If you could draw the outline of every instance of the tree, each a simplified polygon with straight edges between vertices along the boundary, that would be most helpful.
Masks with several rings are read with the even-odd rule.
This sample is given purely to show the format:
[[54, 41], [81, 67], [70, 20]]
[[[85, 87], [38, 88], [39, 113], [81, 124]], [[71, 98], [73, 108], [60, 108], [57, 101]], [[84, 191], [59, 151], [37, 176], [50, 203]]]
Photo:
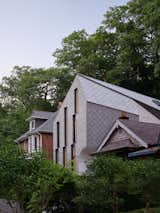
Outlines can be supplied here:
[[87, 172], [85, 176], [83, 177], [82, 182], [80, 185], [80, 194], [75, 200], [75, 202], [80, 204], [81, 205], [88, 206], [89, 209], [95, 212], [119, 212], [119, 207], [123, 204], [124, 200], [124, 196], [123, 196], [127, 189], [128, 178], [127, 177], [128, 168], [126, 163], [120, 158], [114, 157], [101, 156], [96, 158], [95, 158], [91, 164], [89, 164]]
[[77, 197], [74, 200], [75, 202], [83, 212], [107, 212], [116, 213], [120, 211], [127, 211], [141, 208], [145, 208], [145, 213], [151, 213], [150, 207], [159, 207], [160, 193], [160, 185], [159, 181], [160, 177], [160, 159], [154, 159], [136, 160], [132, 161], [128, 160], [124, 160], [118, 157], [109, 155], [101, 155], [103, 156], [98, 156], [92, 160], [88, 166], [86, 174], [81, 177], [77, 183], [78, 183], [79, 192]]
[[72, 206], [73, 205], [72, 200], [74, 196], [75, 192], [75, 182], [74, 178], [69, 170], [66, 169], [61, 166], [53, 164], [53, 162], [45, 160], [44, 160], [40, 162], [40, 163], [38, 172], [36, 176], [37, 178], [35, 181], [33, 188], [33, 192], [28, 206], [29, 212], [38, 213], [48, 209], [48, 210], [53, 208], [58, 210], [59, 209], [63, 209], [63, 212], [71, 212]]
[[68, 37], [64, 38], [63, 41], [62, 45], [63, 45], [62, 49], [57, 49], [53, 55], [56, 59], [56, 63], [58, 67], [67, 67], [70, 71], [71, 72], [75, 74], [79, 72], [90, 76], [104, 80], [107, 80], [107, 73], [114, 67], [116, 59], [117, 47], [117, 45], [114, 34], [105, 31], [101, 28], [99, 28], [95, 34], [91, 35], [89, 35], [83, 30], [71, 33]]
[[149, 207], [155, 206], [159, 206], [160, 196], [159, 197], [160, 191], [160, 185], [159, 181], [160, 177], [160, 163], [159, 159], [144, 159], [146, 160], [134, 161], [127, 162], [129, 163], [130, 171], [129, 180], [128, 191], [129, 189], [128, 194], [133, 195], [135, 195], [141, 200], [145, 203], [145, 213], [149, 213], [150, 211]]
[[26, 121], [25, 121], [32, 111], [33, 110], [52, 111], [56, 111], [57, 107], [58, 101], [62, 101], [66, 94], [70, 86], [71, 80], [73, 79], [73, 75], [65, 69], [48, 68], [47, 70], [43, 69], [34, 69], [28, 66], [22, 67], [15, 67], [10, 77], [4, 77], [0, 86], [0, 113], [1, 111], [0, 120], [0, 142], [12, 142], [28, 129]]
[[21, 212], [31, 212], [38, 213], [51, 208], [56, 207], [58, 211], [61, 207], [67, 212], [71, 212], [73, 208], [72, 205], [72, 200], [75, 195], [75, 179], [72, 174], [72, 172], [62, 166], [56, 165], [52, 162], [48, 160], [42, 155], [38, 153], [33, 154], [29, 160], [27, 155], [19, 151], [18, 147], [12, 144], [2, 144], [0, 147], [0, 198], [7, 200], [12, 209], [14, 213], [16, 213], [15, 204], [19, 204]]
[[96, 31], [96, 32], [90, 35], [84, 30], [74, 32], [65, 38], [63, 40], [61, 49], [57, 49], [53, 55], [56, 59], [56, 64], [60, 69], [61, 67], [68, 68], [73, 73], [79, 72], [90, 76], [122, 86], [151, 96], [159, 98], [160, 96], [160, 88], [159, 84], [160, 78], [160, 46], [159, 37], [160, 31], [159, 22], [160, 24], [159, 12], [160, 4], [158, 0], [153, 0], [149, 1], [145, 0], [133, 0], [125, 5], [112, 8], [106, 12], [102, 25]]

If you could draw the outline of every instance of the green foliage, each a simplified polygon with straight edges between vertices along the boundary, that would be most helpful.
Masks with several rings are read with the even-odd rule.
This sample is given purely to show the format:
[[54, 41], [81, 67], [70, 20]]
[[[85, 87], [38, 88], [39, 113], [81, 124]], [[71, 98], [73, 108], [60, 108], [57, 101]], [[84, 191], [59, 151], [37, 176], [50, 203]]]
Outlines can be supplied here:
[[148, 0], [133, 0], [125, 5], [112, 8], [104, 15], [104, 19], [102, 24], [94, 34], [89, 35], [83, 30], [71, 33], [68, 37], [64, 38], [62, 44], [62, 48], [55, 51], [54, 55], [58, 67], [63, 67], [67, 68], [74, 73], [80, 72], [102, 80], [111, 82], [130, 89], [155, 97], [160, 98], [160, 88], [159, 84], [160, 78], [160, 42], [159, 38], [160, 30], [160, 19], [159, 15], [160, 9], [160, 2], [157, 0], [146, 1]]
[[37, 154], [33, 155], [29, 160], [26, 155], [20, 152], [16, 146], [9, 144], [0, 145], [0, 198], [5, 199], [9, 202], [13, 209], [13, 203], [15, 202], [19, 204], [22, 212], [30, 212], [39, 213], [45, 210], [52, 208], [53, 206], [59, 208], [59, 204], [64, 209], [71, 209], [72, 205], [72, 200], [75, 193], [75, 179], [70, 171], [60, 166], [54, 164], [41, 155]]
[[27, 123], [25, 121], [32, 111], [32, 110], [36, 110], [53, 111], [57, 109], [57, 103], [63, 99], [66, 93], [69, 88], [71, 80], [73, 79], [73, 75], [66, 69], [62, 69], [52, 68], [46, 70], [44, 69], [34, 69], [28, 66], [22, 67], [15, 67], [10, 77], [4, 77], [0, 86], [0, 143], [12, 142], [28, 129]]
[[118, 157], [112, 156], [107, 156], [103, 155], [96, 158], [89, 164], [87, 172], [85, 175], [81, 177], [81, 181], [77, 182], [79, 187], [79, 196], [75, 197], [75, 202], [82, 208], [84, 212], [92, 211], [95, 212], [112, 212], [116, 213], [120, 210], [126, 210], [124, 211], [145, 207], [145, 212], [150, 213], [149, 210], [151, 206], [159, 206], [160, 193], [159, 189], [160, 169], [160, 162], [158, 159], [153, 160], [149, 159], [138, 161], [132, 161], [124, 160]]
[[72, 199], [72, 195], [74, 192], [75, 183], [71, 172], [68, 170], [60, 166], [54, 164], [50, 161], [44, 161], [40, 162], [39, 168], [40, 168], [37, 175], [37, 179], [34, 185], [33, 192], [31, 198], [29, 202], [29, 212], [38, 213], [43, 211], [44, 210], [57, 206], [61, 204], [62, 205], [64, 209], [69, 209], [71, 204]]
[[88, 207], [94, 210], [94, 212], [110, 212], [114, 211], [114, 212], [118, 211], [119, 207], [123, 202], [124, 200], [123, 196], [122, 196], [127, 189], [128, 181], [127, 175], [128, 173], [128, 167], [126, 167], [126, 164], [122, 159], [114, 157], [109, 157], [103, 156], [97, 158], [89, 165], [88, 170], [86, 174], [83, 178], [83, 183], [80, 188], [80, 195], [81, 196], [77, 197], [76, 202]]
[[[32, 110], [38, 110], [55, 111], [57, 107], [57, 103], [63, 100], [67, 92], [76, 73], [81, 73], [106, 81], [158, 98], [160, 98], [160, 35], [160, 4], [159, 0], [132, 0], [125, 5], [112, 8], [106, 12], [101, 26], [93, 34], [89, 35], [85, 30], [75, 31], [62, 40], [62, 48], [57, 49], [53, 54], [56, 66], [48, 69], [39, 68], [38, 69], [27, 66], [20, 67], [18, 66], [14, 67], [12, 74], [8, 77], [4, 77], [0, 86], [0, 112], [3, 112], [0, 116], [0, 141], [3, 142], [13, 141], [26, 130], [25, 120]], [[14, 122], [12, 118], [13, 114]]]

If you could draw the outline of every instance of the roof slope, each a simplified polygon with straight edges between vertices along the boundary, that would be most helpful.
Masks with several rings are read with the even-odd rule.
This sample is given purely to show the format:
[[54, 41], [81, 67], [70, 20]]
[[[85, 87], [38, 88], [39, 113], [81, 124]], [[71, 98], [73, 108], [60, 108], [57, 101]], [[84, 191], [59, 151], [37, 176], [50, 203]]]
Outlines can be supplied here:
[[34, 110], [31, 115], [27, 120], [29, 120], [33, 118], [42, 119], [49, 119], [54, 113], [55, 112], [41, 111]]
[[57, 112], [53, 113], [52, 114], [48, 120], [46, 121], [41, 125], [35, 129], [34, 130], [33, 129], [31, 133], [41, 132], [52, 133], [53, 131], [53, 122], [57, 114]]
[[80, 74], [78, 74], [81, 83], [84, 89], [85, 95], [87, 100], [92, 102], [101, 104], [116, 108], [118, 106], [119, 109], [127, 111], [133, 113], [137, 114], [137, 109], [136, 111], [134, 101], [136, 101], [142, 103], [155, 109], [159, 111], [160, 111], [160, 100], [135, 92], [109, 83], [99, 80]]
[[100, 151], [100, 153], [114, 151], [116, 148], [116, 150], [121, 149], [128, 148], [132, 149], [133, 148], [137, 148], [137, 146], [133, 143], [132, 142], [132, 141], [128, 139], [123, 139], [125, 140], [120, 140], [119, 143], [110, 143], [105, 145]]
[[[96, 153], [111, 151], [112, 150], [113, 151], [118, 149], [127, 148], [133, 148], [144, 147], [146, 148], [155, 145], [159, 145], [160, 143], [160, 125], [157, 124], [140, 122], [135, 120], [119, 119], [114, 123], [114, 124], [109, 133], [107, 133], [105, 138], [97, 150]], [[130, 137], [125, 139], [128, 139], [126, 140], [122, 139], [116, 140], [116, 143], [109, 143], [110, 139], [113, 134], [117, 133], [118, 129], [117, 127], [119, 127], [123, 129]], [[134, 138], [138, 143], [133, 144], [131, 138]]]
[[57, 112], [52, 112], [38, 111], [34, 111], [32, 114], [37, 117], [34, 118], [40, 118], [40, 114], [41, 115], [41, 119], [44, 119], [44, 115], [46, 120], [43, 124], [42, 124], [36, 128], [30, 131], [28, 131], [19, 137], [16, 141], [16, 142], [20, 142], [25, 140], [30, 135], [38, 133], [53, 133], [53, 122], [57, 114]]
[[120, 119], [121, 124], [122, 123], [133, 132], [146, 143], [149, 145], [154, 145], [158, 143], [160, 143], [160, 125], [156, 124], [140, 122], [131, 120], [128, 120]]

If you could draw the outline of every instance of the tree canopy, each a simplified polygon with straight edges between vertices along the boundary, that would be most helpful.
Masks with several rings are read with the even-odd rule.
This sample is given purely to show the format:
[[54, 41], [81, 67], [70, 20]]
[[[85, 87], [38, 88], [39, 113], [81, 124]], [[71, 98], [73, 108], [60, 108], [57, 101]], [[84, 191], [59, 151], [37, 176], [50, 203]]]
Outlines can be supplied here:
[[93, 34], [88, 34], [84, 29], [73, 32], [63, 39], [61, 48], [57, 49], [53, 54], [55, 63], [54, 67], [46, 69], [42, 68], [33, 68], [29, 66], [25, 66], [21, 67], [17, 66], [13, 68], [12, 74], [8, 77], [4, 77], [0, 85], [0, 142], [4, 141], [13, 141], [28, 128], [24, 121], [33, 109], [53, 111], [56, 110], [57, 103], [63, 100], [69, 88], [74, 77], [78, 73], [82, 73], [96, 78], [105, 81], [119, 85], [141, 93], [155, 97], [160, 98], [160, 36], [160, 2], [157, 0], [146, 1], [148, 0], [133, 0], [124, 5], [111, 8], [105, 14], [101, 24]]

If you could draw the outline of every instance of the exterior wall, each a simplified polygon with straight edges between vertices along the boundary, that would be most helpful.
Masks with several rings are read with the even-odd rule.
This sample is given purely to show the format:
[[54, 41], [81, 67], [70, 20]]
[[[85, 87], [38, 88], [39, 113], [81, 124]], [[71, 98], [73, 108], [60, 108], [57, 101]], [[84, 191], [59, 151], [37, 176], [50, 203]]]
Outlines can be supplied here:
[[[90, 151], [91, 152], [95, 152], [99, 146], [102, 142], [105, 137], [108, 133], [111, 128], [115, 122], [121, 115], [121, 113], [122, 111], [111, 108], [96, 104], [91, 103], [87, 103], [87, 144]], [[127, 116], [132, 120], [138, 120], [139, 118], [138, 116], [130, 113], [127, 113]]]
[[[76, 77], [70, 89], [67, 94], [59, 111], [54, 121], [53, 129], [54, 135], [54, 143], [53, 156], [55, 161], [55, 155], [57, 147], [57, 127], [56, 125], [58, 121], [60, 126], [59, 135], [59, 141], [60, 145], [58, 149], [59, 156], [58, 163], [63, 165], [63, 147], [65, 146], [64, 141], [64, 108], [67, 107], [68, 111], [68, 132], [67, 134], [68, 138], [68, 142], [66, 147], [66, 165], [70, 166], [71, 156], [71, 146], [73, 143], [73, 130], [72, 117], [74, 113], [74, 89], [78, 88], [78, 113], [76, 113], [76, 136], [75, 151], [76, 171], [80, 173], [84, 172], [86, 168], [86, 162], [90, 159], [90, 154], [96, 150], [107, 134], [114, 123], [121, 115], [122, 110], [128, 112], [129, 119], [138, 120], [142, 122], [160, 123], [160, 120], [153, 115], [135, 101], [130, 98], [112, 91], [103, 87], [99, 89], [99, 94], [97, 91], [98, 86], [91, 82], [87, 80], [86, 84], [81, 78]], [[97, 104], [98, 101], [101, 104]], [[89, 100], [89, 102], [86, 101]]]
[[110, 137], [107, 143], [109, 144], [110, 143], [114, 143], [120, 140], [130, 139], [129, 138], [131, 137], [127, 134], [129, 133], [127, 133], [121, 128], [119, 128], [115, 130]]
[[45, 133], [41, 134], [42, 138], [42, 150], [46, 155], [49, 160], [53, 160], [53, 138], [52, 134], [46, 134], [48, 133], [44, 134]]
[[22, 142], [18, 144], [20, 145], [18, 145], [20, 149], [20, 150], [24, 151], [28, 153], [28, 139], [27, 139]]
[[[44, 134], [38, 135], [33, 135], [28, 137], [33, 137], [31, 138], [37, 137], [38, 140], [37, 141], [39, 145], [38, 146], [39, 151], [40, 151], [44, 152], [49, 160], [53, 160], [53, 138], [52, 134], [42, 133]], [[28, 153], [28, 154], [36, 152], [36, 150], [34, 150], [34, 143], [31, 144], [33, 145], [30, 145], [28, 139], [24, 140], [23, 142], [19, 143], [19, 147], [21, 151], [22, 150]], [[32, 151], [30, 150], [30, 146], [32, 146]]]
[[[54, 131], [54, 142], [55, 146], [54, 147], [54, 154], [57, 147], [57, 130], [56, 125], [58, 121], [60, 124], [60, 135], [59, 133], [60, 139], [59, 154], [59, 164], [63, 164], [63, 157], [64, 137], [64, 108], [67, 107], [68, 109], [68, 143], [66, 147], [66, 151], [67, 163], [69, 166], [71, 159], [71, 146], [73, 143], [73, 129], [72, 117], [74, 113], [74, 89], [78, 88], [78, 111], [76, 114], [76, 132], [75, 153], [75, 161], [76, 165], [75, 167], [77, 172], [84, 172], [86, 167], [85, 162], [86, 159], [83, 152], [86, 146], [86, 101], [82, 90], [80, 84], [79, 79], [76, 77], [71, 87], [66, 96], [60, 109], [59, 110], [58, 114], [55, 119], [54, 122], [53, 133]], [[55, 159], [55, 153], [54, 155], [54, 161]]]
[[133, 144], [137, 146], [137, 148], [138, 148], [140, 144], [133, 138], [124, 130], [121, 128], [119, 128], [115, 130], [107, 142], [108, 143], [104, 146], [107, 146], [107, 144], [114, 143], [116, 147], [116, 143], [117, 143], [122, 140], [131, 139], [129, 140], [133, 142], [131, 143], [135, 143]]

